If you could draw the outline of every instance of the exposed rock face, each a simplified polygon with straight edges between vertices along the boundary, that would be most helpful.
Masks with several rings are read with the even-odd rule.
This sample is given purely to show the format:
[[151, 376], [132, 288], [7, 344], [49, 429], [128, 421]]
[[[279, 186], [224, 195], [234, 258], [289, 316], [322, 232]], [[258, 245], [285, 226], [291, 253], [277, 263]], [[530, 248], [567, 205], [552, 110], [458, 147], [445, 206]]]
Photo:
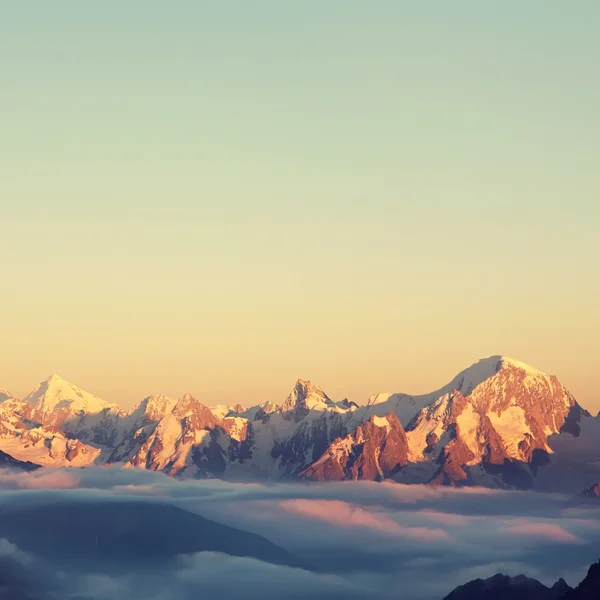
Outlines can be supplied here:
[[[9, 399], [1, 404], [2, 410], [10, 410], [14, 416], [20, 419], [25, 429], [39, 428], [40, 435], [47, 437], [46, 433], [53, 432], [57, 438], [76, 438], [85, 444], [92, 444], [96, 446], [110, 446], [115, 443], [119, 420], [127, 414], [113, 404], [108, 403], [94, 395], [88, 393], [54, 375], [39, 384], [24, 400]], [[81, 447], [78, 452], [80, 459], [84, 454], [92, 460], [100, 453], [92, 450], [81, 452]], [[51, 463], [61, 460], [55, 455]], [[65, 461], [72, 462], [65, 456]], [[62, 444], [58, 440], [55, 444]], [[3, 417], [2, 422], [7, 423]]]
[[[170, 402], [160, 402], [160, 409], [156, 411], [156, 406], [149, 409], [147, 402], [139, 424], [149, 422], [133, 434], [134, 443], [132, 444], [130, 436], [126, 436], [125, 441], [112, 453], [110, 461], [127, 460], [133, 465], [153, 470], [162, 470], [175, 475], [191, 465], [192, 451], [197, 445], [208, 442], [211, 432], [220, 422], [207, 407], [188, 394], [183, 397], [174, 404]], [[167, 413], [156, 422], [152, 422], [152, 418], [159, 418], [163, 412]]]
[[474, 459], [474, 455], [463, 441], [458, 437], [454, 430], [450, 435], [453, 439], [444, 446], [436, 462], [440, 465], [436, 473], [429, 483], [454, 486], [466, 484], [468, 477], [463, 467]]
[[335, 403], [326, 395], [320, 387], [310, 382], [299, 379], [291, 393], [282, 405], [280, 410], [287, 420], [292, 420], [297, 423], [309, 414], [311, 410], [322, 410], [335, 407]]
[[45, 415], [35, 407], [23, 401], [12, 398], [0, 404], [0, 447], [18, 460], [48, 466], [68, 465], [73, 466], [83, 466], [94, 461], [100, 453], [99, 449], [90, 446], [81, 442], [45, 420]]
[[301, 478], [317, 480], [367, 480], [378, 481], [390, 477], [399, 471], [408, 462], [408, 452], [406, 436], [398, 417], [391, 413], [384, 418], [373, 416], [366, 422], [357, 427], [351, 434], [335, 440], [315, 463], [300, 473]]
[[[299, 380], [281, 406], [268, 402], [244, 410], [239, 406], [219, 405], [212, 410], [189, 395], [177, 400], [162, 396], [149, 396], [129, 413], [54, 376], [39, 385], [24, 401], [16, 400], [7, 392], [0, 392], [0, 448], [17, 459], [52, 465], [78, 465], [122, 463], [182, 476], [287, 479], [298, 477], [321, 480], [392, 478], [408, 483], [530, 488], [541, 482], [569, 482], [562, 491], [576, 493], [593, 479], [593, 464], [600, 464], [600, 420], [589, 416], [557, 379], [511, 359], [495, 356], [472, 365], [439, 390], [428, 395], [378, 394], [361, 406], [346, 399], [336, 402], [311, 381]], [[582, 482], [572, 476], [574, 462], [583, 463]], [[565, 455], [559, 478], [551, 474]]]
[[[298, 412], [293, 411], [297, 426], [290, 436], [278, 436], [274, 441], [271, 452], [271, 458], [278, 462], [280, 475], [286, 477], [294, 477], [309, 464], [319, 458], [334, 439], [347, 434], [341, 416], [335, 413], [321, 412], [311, 415], [307, 413], [298, 423]], [[287, 419], [288, 412], [281, 415], [283, 419]]]
[[25, 421], [26, 417], [22, 410], [25, 406], [21, 401], [10, 398], [0, 404], [0, 439], [7, 439], [15, 437], [21, 432], [26, 430]]
[[222, 477], [229, 462], [236, 461], [242, 463], [250, 457], [253, 437], [252, 426], [246, 419], [235, 417], [219, 418], [206, 406], [188, 394], [178, 400], [157, 396], [146, 398], [122, 423], [122, 440], [111, 453], [107, 461], [126, 463], [151, 470], [160, 470], [172, 475], [182, 475], [200, 477]]
[[82, 412], [76, 415], [62, 415], [57, 419], [52, 418], [56, 413], [50, 414], [51, 418], [45, 421], [60, 427], [66, 433], [90, 444], [106, 447], [113, 447], [119, 442], [120, 424], [127, 414], [123, 411], [117, 408], [110, 407], [96, 413], [88, 413]]
[[583, 409], [575, 402], [570, 408], [569, 412], [568, 412], [560, 429], [560, 433], [568, 433], [575, 437], [580, 436], [581, 430], [580, 421], [583, 416], [591, 416], [588, 412]]
[[[366, 406], [351, 410], [342, 421], [350, 436], [364, 433], [360, 428], [374, 416], [382, 418], [391, 412], [398, 417], [405, 427], [409, 466], [400, 476], [400, 480], [418, 472], [416, 481], [447, 485], [477, 484], [498, 487], [532, 488], [537, 471], [550, 462], [551, 449], [547, 439], [565, 429], [577, 433], [580, 420], [587, 415], [555, 377], [546, 375], [517, 361], [501, 357], [493, 357], [483, 360], [464, 371], [449, 384], [434, 394], [417, 397], [400, 394], [373, 396]], [[320, 479], [349, 477], [333, 460], [319, 457], [318, 463], [305, 468], [302, 475]], [[384, 453], [384, 442], [374, 448], [375, 441], [366, 446], [374, 457]], [[425, 473], [431, 473], [428, 479], [421, 479]], [[332, 456], [340, 454], [340, 445]], [[420, 465], [429, 465], [424, 470]]]
[[[440, 395], [418, 411], [406, 428], [411, 460], [417, 463], [433, 459], [441, 465], [431, 481], [435, 483], [454, 484], [477, 483], [478, 473], [493, 476], [495, 485], [529, 487], [533, 482], [530, 464], [536, 469], [546, 463], [550, 450], [548, 436], [559, 433], [568, 418], [572, 431], [585, 412], [581, 410], [570, 393], [561, 385], [556, 377], [546, 375], [521, 363], [501, 357], [493, 357], [479, 362], [461, 375], [454, 383], [456, 387]], [[483, 465], [483, 470], [470, 472], [475, 465]], [[487, 377], [476, 376], [483, 372]], [[515, 478], [520, 470], [524, 473]], [[379, 410], [380, 404], [373, 408]]]

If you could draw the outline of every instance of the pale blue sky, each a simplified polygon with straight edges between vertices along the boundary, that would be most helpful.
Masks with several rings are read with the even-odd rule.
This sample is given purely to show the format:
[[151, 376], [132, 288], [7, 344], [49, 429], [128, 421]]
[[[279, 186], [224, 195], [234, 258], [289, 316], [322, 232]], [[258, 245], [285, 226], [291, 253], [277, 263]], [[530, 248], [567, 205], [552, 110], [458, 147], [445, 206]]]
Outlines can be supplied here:
[[0, 287], [0, 384], [21, 395], [52, 371], [108, 398], [129, 405], [149, 392], [195, 393], [208, 402], [282, 399], [298, 376], [313, 379], [333, 395], [358, 399], [381, 390], [426, 391], [444, 383], [458, 370], [483, 355], [505, 353], [557, 374], [585, 404], [600, 409], [596, 380], [600, 290], [598, 273], [600, 212], [600, 3], [580, 1], [376, 1], [56, 2], [4, 2], [0, 8], [0, 217], [3, 224]]

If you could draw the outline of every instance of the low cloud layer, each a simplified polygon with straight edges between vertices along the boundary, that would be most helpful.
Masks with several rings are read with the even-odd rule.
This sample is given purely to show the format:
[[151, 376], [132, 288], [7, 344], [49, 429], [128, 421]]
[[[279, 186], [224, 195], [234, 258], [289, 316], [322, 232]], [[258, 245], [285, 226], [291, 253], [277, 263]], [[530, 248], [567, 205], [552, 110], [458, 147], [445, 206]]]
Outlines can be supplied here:
[[35, 547], [17, 548], [11, 540], [0, 540], [0, 560], [19, 564], [23, 572], [47, 573], [46, 589], [59, 589], [65, 598], [186, 600], [197, 597], [201, 590], [206, 597], [235, 598], [371, 598], [442, 599], [452, 588], [469, 580], [502, 572], [513, 576], [522, 573], [550, 585], [561, 576], [574, 585], [583, 577], [590, 563], [600, 559], [600, 506], [573, 505], [570, 498], [558, 495], [478, 489], [458, 489], [366, 482], [315, 484], [279, 484], [231, 483], [218, 480], [178, 481], [158, 473], [134, 469], [100, 468], [83, 470], [45, 469], [26, 474], [0, 473], [0, 498], [4, 510], [20, 510], [64, 502], [86, 502], [99, 499], [118, 508], [122, 502], [168, 503], [229, 526], [260, 535], [303, 560], [304, 570], [216, 552], [183, 554], [161, 569], [149, 569], [133, 561], [103, 574], [85, 565], [49, 564], [36, 555]]

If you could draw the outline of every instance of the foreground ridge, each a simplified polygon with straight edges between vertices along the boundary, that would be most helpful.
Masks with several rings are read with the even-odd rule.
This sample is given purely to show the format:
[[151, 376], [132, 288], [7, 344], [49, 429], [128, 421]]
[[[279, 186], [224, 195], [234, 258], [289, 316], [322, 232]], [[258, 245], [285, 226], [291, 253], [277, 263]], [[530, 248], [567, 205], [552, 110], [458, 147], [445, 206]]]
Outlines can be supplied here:
[[590, 566], [586, 576], [577, 587], [573, 589], [561, 578], [552, 587], [547, 587], [535, 579], [528, 578], [522, 575], [514, 577], [498, 574], [485, 580], [477, 579], [458, 587], [443, 599], [446, 600], [502, 600], [509, 597], [514, 600], [594, 600], [600, 597], [600, 561]]

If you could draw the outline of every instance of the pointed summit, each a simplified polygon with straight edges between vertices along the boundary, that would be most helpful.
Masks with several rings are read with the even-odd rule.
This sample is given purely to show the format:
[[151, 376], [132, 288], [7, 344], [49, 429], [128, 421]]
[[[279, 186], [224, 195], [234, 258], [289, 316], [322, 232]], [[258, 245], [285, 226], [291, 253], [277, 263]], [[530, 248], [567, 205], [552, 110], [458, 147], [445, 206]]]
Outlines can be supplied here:
[[334, 403], [319, 386], [307, 380], [298, 379], [292, 391], [281, 407], [282, 413], [293, 413], [296, 420], [300, 419], [312, 410], [317, 410], [321, 411], [334, 406]]
[[209, 425], [213, 426], [217, 423], [217, 419], [207, 406], [195, 398], [190, 393], [186, 393], [177, 401], [171, 413], [175, 418], [180, 419], [188, 418], [192, 419], [193, 424], [196, 429], [200, 429]]
[[95, 413], [100, 412], [106, 408], [112, 408], [117, 406], [109, 403], [94, 395], [86, 392], [55, 374], [54, 374], [38, 384], [38, 386], [23, 400], [27, 403], [33, 405], [43, 413], [49, 413], [57, 409], [66, 409], [76, 412]]

